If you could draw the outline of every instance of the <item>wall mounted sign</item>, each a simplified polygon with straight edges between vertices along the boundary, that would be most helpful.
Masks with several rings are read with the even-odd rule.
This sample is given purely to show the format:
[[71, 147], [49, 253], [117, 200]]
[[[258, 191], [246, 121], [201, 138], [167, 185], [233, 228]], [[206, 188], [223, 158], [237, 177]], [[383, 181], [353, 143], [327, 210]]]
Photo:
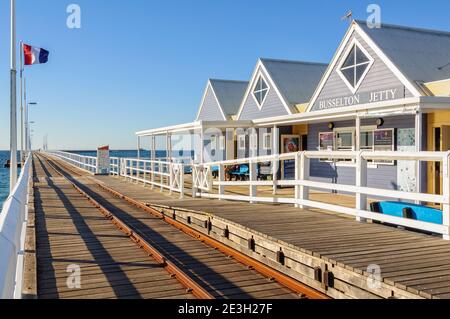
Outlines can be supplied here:
[[354, 95], [337, 97], [333, 98], [320, 100], [315, 103], [311, 111], [317, 111], [336, 108], [353, 106], [361, 104], [375, 103], [380, 102], [393, 100], [400, 99], [405, 97], [405, 86], [396, 87], [380, 90], [361, 92]]

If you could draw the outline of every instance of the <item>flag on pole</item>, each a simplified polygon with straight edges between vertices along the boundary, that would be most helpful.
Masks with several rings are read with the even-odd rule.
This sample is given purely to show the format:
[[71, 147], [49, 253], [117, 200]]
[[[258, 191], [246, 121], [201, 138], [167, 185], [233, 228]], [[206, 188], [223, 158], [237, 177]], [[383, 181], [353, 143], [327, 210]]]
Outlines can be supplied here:
[[48, 62], [49, 51], [46, 50], [41, 48], [34, 47], [29, 45], [23, 44], [24, 59], [25, 65], [43, 64]]

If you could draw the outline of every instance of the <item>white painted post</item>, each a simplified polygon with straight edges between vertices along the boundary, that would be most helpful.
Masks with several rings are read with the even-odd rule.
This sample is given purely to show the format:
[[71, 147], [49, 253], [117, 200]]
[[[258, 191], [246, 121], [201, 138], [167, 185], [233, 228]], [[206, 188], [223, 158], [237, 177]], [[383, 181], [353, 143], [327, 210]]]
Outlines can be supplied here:
[[[307, 157], [305, 152], [302, 152], [300, 156], [300, 180], [302, 181], [306, 181], [310, 179], [310, 159]], [[304, 209], [306, 208], [304, 204], [303, 205], [303, 201], [308, 200], [309, 200], [309, 187], [303, 186], [304, 185], [300, 186], [300, 199], [301, 205], [300, 203], [299, 208]]]
[[448, 234], [443, 234], [443, 239], [448, 240], [450, 240], [450, 152], [447, 152], [446, 158], [443, 161], [443, 194], [445, 199], [445, 203], [443, 205], [443, 225], [446, 226]]
[[250, 181], [251, 183], [249, 187], [249, 194], [252, 199], [251, 200], [250, 203], [255, 203], [254, 199], [252, 198], [257, 197], [257, 186], [252, 183], [257, 181], [257, 167], [258, 163], [252, 160], [250, 160], [249, 163], [249, 169]]
[[197, 190], [197, 185], [198, 171], [197, 173], [198, 166], [195, 166], [193, 162], [192, 165], [192, 197], [195, 198], [197, 197], [197, 193], [198, 189]]
[[137, 136], [137, 158], [140, 159], [141, 157], [141, 143], [140, 136]]
[[279, 130], [276, 125], [275, 127], [274, 125], [272, 135], [273, 136], [272, 155], [273, 155], [275, 159], [272, 164], [272, 171], [273, 189], [273, 193], [274, 197], [277, 193], [278, 182], [277, 184], [278, 177], [278, 169], [279, 163], [278, 159], [279, 151], [279, 141], [280, 139], [279, 134]]
[[[300, 152], [296, 154], [295, 159], [295, 181], [297, 182], [301, 180], [301, 176], [302, 166], [301, 164], [302, 160], [302, 152], [301, 154]], [[300, 185], [296, 184], [295, 187], [295, 198], [298, 202], [300, 200], [301, 194], [300, 189], [301, 191]], [[297, 202], [295, 205], [296, 208], [299, 208], [301, 205]]]
[[156, 138], [157, 137], [153, 136], [151, 138], [151, 162], [151, 189], [154, 189], [155, 185], [154, 186], [155, 180], [155, 173], [156, 165], [155, 167], [156, 155]]
[[184, 166], [181, 162], [179, 165], [179, 178], [180, 186], [179, 184], [180, 192], [180, 199], [183, 199], [184, 197], [185, 187], [184, 182]]
[[[356, 159], [356, 187], [367, 187], [367, 160], [363, 158], [363, 152], [359, 152]], [[367, 210], [367, 195], [360, 192], [356, 193], [356, 210]], [[356, 217], [356, 220], [360, 222], [366, 222], [366, 219], [360, 217]]]
[[169, 194], [171, 195], [173, 194], [174, 178], [175, 178], [174, 173], [174, 164], [170, 162], [168, 163], [169, 175]]
[[[417, 112], [415, 118], [415, 134], [416, 152], [421, 152], [422, 150], [422, 133], [423, 119], [423, 115], [421, 112]], [[421, 193], [421, 170], [422, 172], [421, 166], [422, 162], [418, 161], [416, 163], [416, 184], [417, 182], [416, 189], [417, 193]], [[415, 201], [416, 204], [421, 204], [421, 202], [419, 201]]]
[[[223, 164], [220, 164], [219, 167], [219, 182], [224, 182], [226, 179], [225, 173], [225, 169]], [[221, 185], [219, 185], [219, 191], [218, 189], [219, 195], [219, 200], [222, 200], [222, 197], [225, 193], [225, 186]]]
[[160, 182], [161, 186], [160, 187], [160, 191], [163, 192], [163, 186], [162, 186], [164, 182], [164, 176], [162, 175], [163, 173], [163, 162], [161, 161], [158, 162], [160, 177]]
[[204, 164], [204, 132], [203, 125], [200, 130], [200, 140], [199, 145], [200, 143], [200, 164]]
[[356, 117], [356, 136], [355, 147], [355, 151], [360, 151], [361, 141], [361, 120], [358, 114]]

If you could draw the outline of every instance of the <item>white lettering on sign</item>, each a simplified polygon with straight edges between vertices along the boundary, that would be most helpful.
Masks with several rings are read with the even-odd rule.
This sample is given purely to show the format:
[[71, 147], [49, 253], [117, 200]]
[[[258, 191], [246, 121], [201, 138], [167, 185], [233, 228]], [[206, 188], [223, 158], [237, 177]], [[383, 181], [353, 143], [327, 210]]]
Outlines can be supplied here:
[[373, 103], [387, 101], [402, 98], [404, 97], [402, 89], [398, 88], [389, 89], [369, 92], [362, 92], [352, 96], [340, 97], [329, 99], [321, 100], [317, 102], [313, 108], [313, 110], [323, 110], [341, 107], [353, 106], [366, 103]]

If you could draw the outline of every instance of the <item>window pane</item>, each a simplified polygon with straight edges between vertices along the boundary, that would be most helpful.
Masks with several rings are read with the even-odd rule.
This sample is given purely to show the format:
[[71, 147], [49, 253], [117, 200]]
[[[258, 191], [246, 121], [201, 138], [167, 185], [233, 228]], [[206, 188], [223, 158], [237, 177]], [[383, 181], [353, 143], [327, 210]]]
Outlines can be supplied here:
[[354, 78], [354, 68], [348, 68], [350, 69], [342, 70], [342, 73], [349, 83], [354, 87], [355, 87]]
[[366, 70], [368, 68], [368, 64], [364, 64], [356, 67], [355, 82], [355, 87], [357, 83], [359, 83], [360, 80], [363, 74]]
[[373, 149], [373, 132], [361, 132], [360, 141], [360, 148], [363, 149]]
[[261, 90], [269, 89], [268, 88], [268, 87], [266, 83], [263, 79], [262, 77], [261, 79]]
[[350, 53], [346, 60], [345, 61], [342, 67], [343, 68], [351, 66], [355, 64], [355, 48], [353, 48]]
[[356, 64], [364, 63], [365, 62], [369, 62], [369, 60], [367, 56], [356, 46]]
[[353, 134], [349, 132], [344, 132], [346, 133], [338, 133], [337, 136], [337, 144], [339, 148], [352, 148], [353, 146]]
[[261, 99], [260, 103], [261, 105], [264, 100], [268, 92], [268, 90], [264, 90], [266, 91], [262, 91], [261, 94]]

